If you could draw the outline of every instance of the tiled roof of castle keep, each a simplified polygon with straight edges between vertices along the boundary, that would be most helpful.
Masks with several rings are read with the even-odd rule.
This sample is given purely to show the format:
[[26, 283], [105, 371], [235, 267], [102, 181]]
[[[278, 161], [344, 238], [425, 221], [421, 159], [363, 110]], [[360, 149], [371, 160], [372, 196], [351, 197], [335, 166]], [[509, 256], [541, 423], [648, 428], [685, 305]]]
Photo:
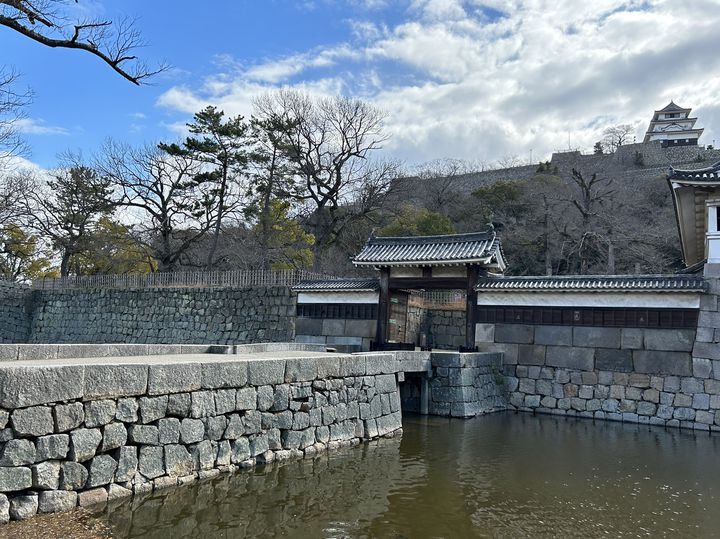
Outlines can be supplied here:
[[374, 291], [379, 290], [379, 280], [371, 278], [339, 278], [337, 279], [315, 280], [307, 280], [299, 283], [293, 287], [293, 291], [304, 292], [339, 291], [357, 292]]
[[700, 184], [705, 183], [712, 183], [720, 181], [720, 162], [719, 162], [705, 168], [692, 170], [684, 169], [675, 169], [671, 166], [668, 178], [669, 181], [677, 181], [685, 183], [696, 183]]
[[700, 277], [681, 275], [631, 275], [627, 276], [588, 276], [510, 277], [486, 278], [480, 279], [476, 288], [480, 291], [508, 291], [531, 292], [546, 292], [550, 291], [567, 292], [581, 291], [586, 292], [602, 292], [623, 291], [644, 292], [683, 291], [692, 292], [703, 291], [706, 286], [705, 281]]
[[504, 266], [504, 262], [500, 242], [494, 231], [453, 235], [406, 237], [371, 237], [353, 261], [354, 265], [394, 266], [407, 265], [418, 265], [487, 264], [494, 259]]

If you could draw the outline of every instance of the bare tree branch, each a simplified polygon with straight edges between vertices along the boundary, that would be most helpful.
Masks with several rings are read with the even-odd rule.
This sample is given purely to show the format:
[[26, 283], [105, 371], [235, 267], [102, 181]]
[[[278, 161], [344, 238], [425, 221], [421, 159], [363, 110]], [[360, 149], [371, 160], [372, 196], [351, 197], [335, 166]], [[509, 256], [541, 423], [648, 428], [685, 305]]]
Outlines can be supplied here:
[[[168, 69], [167, 64], [161, 64], [155, 68], [150, 68], [133, 53], [145, 44], [132, 19], [123, 19], [113, 26], [113, 22], [100, 20], [80, 21], [69, 25], [59, 9], [68, 0], [40, 0], [33, 2], [26, 0], [0, 0], [0, 25], [7, 27], [43, 45], [53, 48], [61, 48], [82, 50], [98, 57], [125, 79], [137, 85], [143, 83], [147, 79]], [[53, 36], [52, 32], [57, 33], [59, 37]], [[111, 25], [116, 31], [110, 31]]]

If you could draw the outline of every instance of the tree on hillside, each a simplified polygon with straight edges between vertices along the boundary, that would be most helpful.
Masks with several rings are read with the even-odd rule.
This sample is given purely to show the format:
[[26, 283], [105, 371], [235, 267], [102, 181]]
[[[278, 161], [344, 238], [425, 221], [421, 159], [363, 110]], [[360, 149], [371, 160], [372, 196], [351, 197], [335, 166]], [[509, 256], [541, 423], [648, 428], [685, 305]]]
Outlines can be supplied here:
[[77, 269], [78, 273], [89, 275], [104, 274], [143, 274], [153, 272], [157, 266], [156, 262], [148, 252], [136, 240], [132, 233], [132, 227], [120, 223], [104, 215], [99, 220], [93, 232], [87, 240], [88, 248], [76, 256], [73, 262], [73, 267]]
[[111, 197], [111, 181], [87, 166], [73, 165], [55, 172], [44, 188], [39, 181], [37, 187], [27, 194], [27, 211], [29, 218], [29, 226], [50, 242], [53, 249], [60, 254], [60, 273], [63, 277], [69, 275], [73, 258], [89, 249], [89, 240], [100, 218], [110, 214], [114, 208], [114, 203]]
[[309, 208], [304, 222], [315, 237], [314, 269], [319, 269], [323, 251], [335, 242], [346, 226], [378, 209], [398, 171], [398, 163], [375, 162], [370, 159], [374, 151], [380, 149], [386, 138], [383, 132], [384, 114], [372, 106], [359, 100], [342, 97], [316, 99], [295, 90], [281, 90], [256, 100], [255, 107], [260, 120], [275, 122], [280, 128], [282, 146], [292, 164], [296, 183], [292, 196]]
[[564, 227], [563, 235], [568, 241], [567, 246], [568, 250], [567, 259], [576, 273], [586, 274], [591, 266], [597, 264], [599, 260], [605, 259], [607, 263], [607, 273], [615, 273], [613, 233], [614, 209], [614, 189], [610, 179], [593, 174], [588, 177], [579, 170], [573, 168], [567, 201], [571, 209], [575, 211], [575, 216], [569, 218]]
[[217, 203], [214, 195], [206, 190], [206, 186], [198, 176], [199, 168], [197, 163], [185, 155], [172, 155], [153, 147], [135, 148], [111, 142], [106, 145], [97, 166], [110, 180], [119, 197], [118, 204], [137, 217], [134, 235], [138, 241], [157, 262], [157, 269], [164, 272], [177, 270], [183, 264], [183, 258], [191, 247], [203, 239], [214, 223], [214, 209]]
[[604, 154], [604, 150], [603, 143], [600, 141], [596, 141], [593, 147], [593, 154], [597, 155], [601, 155]]
[[622, 124], [609, 127], [604, 130], [602, 136], [602, 143], [607, 153], [613, 153], [621, 146], [629, 142], [635, 130], [633, 125], [629, 124]]
[[193, 122], [188, 124], [190, 133], [197, 136], [187, 137], [181, 145], [173, 144], [160, 144], [159, 148], [170, 155], [187, 157], [201, 164], [194, 182], [205, 184], [216, 201], [211, 243], [207, 254], [206, 269], [211, 271], [214, 265], [220, 236], [226, 216], [237, 208], [240, 201], [240, 178], [245, 174], [248, 160], [248, 125], [241, 116], [224, 119], [224, 113], [213, 106], [209, 106], [194, 115]]
[[52, 266], [51, 259], [42, 252], [39, 237], [30, 233], [22, 227], [14, 224], [7, 224], [0, 228], [0, 277], [8, 280], [31, 279], [54, 276], [58, 273]]
[[425, 206], [432, 212], [444, 213], [448, 215], [457, 204], [462, 197], [460, 188], [464, 176], [473, 171], [469, 164], [461, 160], [448, 158], [434, 160], [419, 166], [414, 175], [422, 181], [421, 188], [424, 193]]
[[72, 10], [68, 7], [79, 0], [0, 0], [0, 25], [11, 29], [36, 42], [49, 47], [81, 50], [98, 57], [124, 78], [135, 84], [140, 84], [150, 77], [164, 71], [168, 66], [150, 67], [138, 58], [136, 51], [146, 45], [132, 19], [125, 18], [115, 22], [101, 19], [73, 20]]
[[397, 217], [379, 231], [379, 236], [414, 236], [437, 235], [454, 234], [455, 230], [449, 218], [442, 214], [430, 211], [429, 209], [405, 205]]
[[247, 191], [247, 203], [244, 210], [245, 217], [257, 223], [254, 230], [259, 245], [263, 269], [269, 269], [272, 264], [271, 248], [278, 243], [278, 230], [275, 226], [275, 220], [278, 210], [281, 206], [286, 216], [291, 210], [290, 201], [294, 198], [295, 182], [292, 162], [288, 159], [289, 150], [283, 141], [283, 135], [291, 126], [282, 125], [284, 119], [275, 117], [262, 120], [256, 117], [251, 120], [251, 137], [252, 145], [249, 162], [249, 179]]

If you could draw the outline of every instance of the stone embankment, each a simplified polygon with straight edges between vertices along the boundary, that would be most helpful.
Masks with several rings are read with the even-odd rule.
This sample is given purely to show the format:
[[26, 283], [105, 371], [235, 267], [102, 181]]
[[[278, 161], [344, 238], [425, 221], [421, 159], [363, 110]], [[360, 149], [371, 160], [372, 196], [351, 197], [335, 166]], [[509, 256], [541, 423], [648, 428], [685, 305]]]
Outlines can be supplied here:
[[7, 361], [0, 366], [0, 521], [27, 519], [37, 513], [57, 512], [193, 481], [261, 463], [297, 458], [401, 432], [400, 398], [397, 381], [400, 362], [391, 354], [355, 355], [279, 351], [278, 346], [247, 347], [257, 353], [215, 354], [185, 354], [146, 356]]

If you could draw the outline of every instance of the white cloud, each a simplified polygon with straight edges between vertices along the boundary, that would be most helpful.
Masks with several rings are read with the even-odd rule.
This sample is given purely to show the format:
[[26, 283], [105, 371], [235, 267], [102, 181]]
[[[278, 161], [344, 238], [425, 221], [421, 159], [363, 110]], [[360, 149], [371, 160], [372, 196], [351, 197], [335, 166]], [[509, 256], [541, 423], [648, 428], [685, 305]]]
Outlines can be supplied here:
[[273, 87], [292, 85], [320, 94], [340, 92], [372, 101], [388, 113], [388, 129], [392, 136], [385, 151], [413, 162], [442, 157], [495, 160], [509, 154], [545, 159], [555, 149], [574, 147], [590, 150], [604, 128], [617, 123], [634, 123], [640, 140], [653, 111], [671, 100], [695, 109], [706, 132], [702, 141], [709, 145], [720, 132], [715, 123], [720, 120], [720, 57], [716, 52], [720, 13], [714, 0], [694, 0], [681, 6], [670, 0], [596, 0], [589, 2], [567, 0], [408, 0], [403, 20], [391, 27], [380, 19], [349, 20], [347, 41], [217, 73], [195, 87], [175, 87], [161, 96], [158, 105], [190, 115], [207, 104], [215, 104], [234, 114], [249, 114], [253, 97]]
[[44, 120], [31, 118], [22, 118], [15, 121], [15, 126], [20, 133], [35, 135], [59, 135], [66, 136], [70, 134], [70, 131], [64, 127], [48, 125]]

